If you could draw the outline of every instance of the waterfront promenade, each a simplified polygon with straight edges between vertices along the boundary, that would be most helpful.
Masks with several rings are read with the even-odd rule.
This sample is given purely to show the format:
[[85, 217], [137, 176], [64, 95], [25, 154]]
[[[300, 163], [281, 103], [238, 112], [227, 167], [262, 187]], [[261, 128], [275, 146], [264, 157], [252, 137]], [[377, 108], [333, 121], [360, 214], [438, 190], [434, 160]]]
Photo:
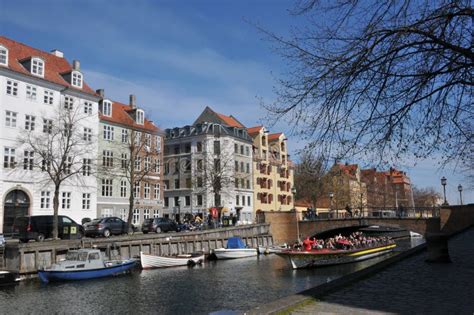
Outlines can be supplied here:
[[318, 299], [311, 297], [298, 305], [290, 307], [281, 313], [288, 314], [300, 315], [313, 314], [381, 314], [387, 313], [408, 314], [474, 314], [474, 227], [470, 229], [452, 238], [449, 242], [449, 247], [452, 263], [444, 264], [437, 264], [425, 263], [426, 251], [399, 262], [365, 279]]

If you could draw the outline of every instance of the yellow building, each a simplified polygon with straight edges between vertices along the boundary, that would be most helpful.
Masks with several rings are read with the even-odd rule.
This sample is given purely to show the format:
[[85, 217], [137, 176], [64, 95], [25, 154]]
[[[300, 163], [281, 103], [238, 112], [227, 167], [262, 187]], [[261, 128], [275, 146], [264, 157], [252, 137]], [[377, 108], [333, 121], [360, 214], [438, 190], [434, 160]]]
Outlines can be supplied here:
[[287, 139], [283, 133], [270, 134], [263, 126], [259, 126], [246, 129], [253, 140], [253, 165], [254, 209], [257, 211], [287, 211], [294, 208], [294, 200], [292, 191], [293, 187], [293, 167], [288, 155], [287, 146]]

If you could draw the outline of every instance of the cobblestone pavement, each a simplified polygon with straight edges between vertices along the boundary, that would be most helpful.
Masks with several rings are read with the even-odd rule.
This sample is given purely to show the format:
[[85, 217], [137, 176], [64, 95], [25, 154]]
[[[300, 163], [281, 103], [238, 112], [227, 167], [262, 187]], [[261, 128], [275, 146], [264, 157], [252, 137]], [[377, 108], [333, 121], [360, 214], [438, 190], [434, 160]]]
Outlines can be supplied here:
[[409, 314], [474, 314], [474, 227], [456, 236], [449, 241], [449, 248], [452, 264], [431, 264], [425, 262], [426, 252], [417, 255], [406, 259], [370, 277], [324, 297], [322, 301], [314, 301], [297, 308], [289, 313], [294, 314], [380, 314], [384, 313]]

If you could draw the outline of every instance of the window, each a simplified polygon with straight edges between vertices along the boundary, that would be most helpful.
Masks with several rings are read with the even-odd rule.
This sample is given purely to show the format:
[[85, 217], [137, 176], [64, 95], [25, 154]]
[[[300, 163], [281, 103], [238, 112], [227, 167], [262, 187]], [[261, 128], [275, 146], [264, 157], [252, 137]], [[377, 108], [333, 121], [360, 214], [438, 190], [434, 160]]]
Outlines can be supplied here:
[[137, 171], [141, 171], [141, 157], [136, 157], [134, 165], [134, 170]]
[[37, 99], [37, 88], [34, 86], [30, 85], [26, 85], [26, 98], [32, 100], [32, 101]]
[[126, 129], [122, 129], [121, 134], [121, 139], [122, 143], [127, 143], [128, 141], [128, 130]]
[[242, 205], [245, 206], [245, 196], [242, 196]]
[[197, 187], [199, 188], [203, 187], [203, 178], [201, 177], [197, 177]]
[[23, 166], [24, 170], [33, 170], [34, 164], [34, 152], [32, 151], [26, 151], [25, 149], [24, 154], [24, 161]]
[[214, 141], [214, 154], [220, 154], [220, 141]]
[[113, 180], [111, 179], [102, 179], [102, 196], [109, 197], [111, 197], [112, 196]]
[[179, 179], [175, 179], [174, 184], [175, 189], [179, 189], [180, 187], [180, 180]]
[[197, 170], [199, 171], [203, 171], [203, 160], [201, 159], [199, 160], [197, 160]]
[[119, 210], [120, 214], [120, 218], [125, 221], [127, 221], [128, 215], [128, 210], [126, 209], [121, 209]]
[[154, 191], [154, 198], [155, 200], [159, 200], [160, 198], [160, 184], [155, 184]]
[[243, 155], [244, 155], [244, 147], [242, 144], [240, 147], [240, 154]]
[[143, 126], [144, 122], [144, 112], [141, 110], [137, 110], [136, 113], [136, 121], [138, 124], [142, 124]]
[[234, 182], [235, 180], [235, 188], [238, 188], [239, 186], [239, 179], [237, 178], [235, 178]]
[[126, 169], [128, 166], [128, 154], [126, 153], [122, 153], [121, 156], [121, 167], [122, 169]]
[[159, 217], [159, 210], [158, 209], [154, 209], [153, 217], [155, 218]]
[[235, 172], [238, 172], [239, 168], [239, 162], [237, 161], [235, 161]]
[[106, 125], [104, 125], [103, 128], [103, 139], [106, 140], [113, 141], [114, 139], [114, 127]]
[[159, 159], [155, 159], [155, 161], [154, 168], [155, 168], [154, 172], [156, 173], [160, 173], [160, 161]]
[[251, 206], [251, 197], [249, 196], [247, 196], [247, 205], [250, 206]]
[[113, 215], [113, 209], [106, 208], [101, 210], [101, 218], [105, 218], [110, 217]]
[[82, 174], [82, 175], [86, 176], [90, 176], [91, 174], [91, 159], [83, 159]]
[[135, 140], [134, 138], [135, 144], [136, 146], [140, 146], [142, 139], [142, 133], [140, 132], [135, 132], [135, 137], [134, 135]]
[[250, 189], [250, 180], [247, 180], [246, 183], [247, 184], [246, 187], [248, 189]]
[[197, 144], [196, 148], [197, 152], [202, 152], [203, 148], [202, 147], [202, 142], [197, 142]]
[[82, 196], [82, 210], [89, 210], [90, 208], [91, 200], [91, 194], [89, 193], [83, 193]]
[[150, 184], [147, 182], [145, 182], [144, 185], [144, 198], [146, 199], [150, 199]]
[[90, 102], [84, 102], [84, 113], [86, 114], [90, 114], [88, 115], [92, 114], [92, 103]]
[[90, 128], [84, 128], [83, 139], [85, 141], [91, 142], [92, 140], [92, 129]]
[[149, 147], [150, 149], [151, 145], [151, 135], [147, 133], [145, 135], [145, 145]]
[[54, 95], [52, 91], [48, 90], [45, 89], [44, 92], [44, 104], [52, 105], [53, 103], [53, 95]]
[[197, 195], [197, 204], [198, 206], [202, 206], [203, 204], [203, 196], [201, 195]]
[[245, 188], [245, 179], [243, 178], [241, 178], [241, 188]]
[[246, 165], [246, 173], [250, 173], [250, 165], [248, 162]]
[[165, 208], [169, 207], [169, 197], [164, 197], [164, 207], [167, 207]]
[[136, 181], [134, 185], [134, 198], [139, 198], [140, 196], [140, 182], [138, 181]]
[[43, 77], [44, 73], [44, 61], [38, 58], [32, 58], [31, 63], [31, 73], [39, 76]]
[[145, 157], [144, 162], [144, 168], [145, 172], [149, 171], [151, 168], [151, 157], [147, 157], [149, 156]]
[[163, 181], [164, 189], [164, 190], [168, 190], [170, 186], [169, 181], [170, 180], [165, 180]]
[[61, 205], [62, 209], [70, 209], [71, 203], [71, 192], [62, 192], [62, 194]]
[[214, 162], [214, 170], [216, 173], [220, 172], [221, 168], [220, 161], [220, 159], [215, 159]]
[[103, 150], [103, 166], [109, 167], [113, 167], [113, 152], [108, 150]]
[[143, 219], [149, 219], [150, 217], [150, 209], [144, 209], [143, 212]]
[[134, 209], [133, 212], [132, 220], [132, 224], [136, 224], [135, 225], [140, 223], [140, 209]]
[[162, 141], [160, 136], [156, 136], [156, 146], [155, 148], [156, 152], [161, 152]]
[[51, 169], [51, 162], [52, 161], [43, 159], [42, 161], [41, 170], [44, 171], [48, 171], [48, 173]]
[[27, 130], [34, 131], [35, 129], [35, 121], [36, 117], [31, 115], [25, 115], [25, 129]]
[[52, 124], [53, 124], [52, 120], [47, 119], [43, 119], [43, 133], [46, 133], [51, 134], [52, 132]]
[[190, 206], [191, 204], [191, 197], [189, 196], [185, 196], [185, 206]]
[[181, 197], [178, 196], [174, 197], [174, 205], [175, 207], [179, 207], [181, 203], [180, 198]]
[[247, 145], [246, 150], [246, 156], [250, 156], [250, 149]]
[[64, 109], [68, 110], [72, 110], [73, 109], [74, 99], [74, 98], [69, 96], [65, 96], [64, 103]]
[[236, 196], [236, 200], [234, 201], [236, 201], [236, 205], [240, 205], [240, 198], [237, 194]]
[[121, 180], [120, 197], [127, 197], [127, 181], [125, 180]]
[[8, 95], [17, 96], [18, 94], [18, 82], [10, 80], [7, 80], [6, 92]]
[[8, 127], [16, 127], [17, 119], [17, 113], [15, 112], [10, 111], [6, 111], [5, 125]]
[[4, 147], [4, 168], [15, 168], [15, 163], [16, 165], [15, 158], [15, 149], [13, 148]]
[[101, 105], [100, 108], [102, 114], [106, 116], [112, 116], [112, 103], [104, 100]]
[[8, 66], [8, 51], [5, 47], [0, 45], [0, 64]]
[[77, 87], [82, 88], [82, 74], [80, 72], [74, 71], [73, 70], [71, 77], [71, 83], [72, 85]]
[[71, 170], [73, 162], [73, 158], [69, 156], [66, 158], [64, 172], [66, 174], [71, 174]]
[[238, 145], [239, 144], [234, 144], [234, 153], [238, 154], [238, 147], [239, 149]]
[[190, 178], [186, 178], [185, 183], [185, 187], [189, 189], [193, 188], [192, 187], [192, 179]]
[[50, 191], [41, 191], [40, 206], [41, 209], [49, 209], [50, 207]]

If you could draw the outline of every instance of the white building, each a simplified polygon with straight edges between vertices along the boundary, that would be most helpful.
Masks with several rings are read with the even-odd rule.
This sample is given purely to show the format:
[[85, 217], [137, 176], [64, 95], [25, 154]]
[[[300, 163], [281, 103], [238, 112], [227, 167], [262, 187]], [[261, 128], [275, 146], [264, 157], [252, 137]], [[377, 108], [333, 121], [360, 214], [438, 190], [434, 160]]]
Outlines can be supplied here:
[[80, 223], [83, 217], [96, 217], [97, 182], [94, 173], [94, 169], [97, 149], [97, 136], [99, 123], [97, 110], [99, 97], [84, 81], [79, 62], [74, 60], [72, 67], [65, 59], [62, 52], [55, 50], [48, 53], [0, 36], [0, 125], [0, 145], [3, 156], [3, 163], [0, 173], [0, 232], [10, 233], [15, 216], [27, 215], [52, 214], [54, 188], [46, 173], [41, 170], [38, 154], [32, 151], [25, 151], [26, 147], [21, 145], [18, 139], [28, 133], [44, 134], [46, 138], [55, 119], [62, 109], [77, 111], [81, 115], [80, 128], [84, 132], [83, 141], [90, 148], [89, 152], [84, 151], [82, 156], [76, 155], [70, 165], [82, 165], [89, 170], [70, 178], [60, 187], [59, 202], [59, 213], [70, 217]]
[[[207, 215], [211, 208], [217, 208], [222, 215], [228, 215], [232, 213], [239, 218], [240, 223], [251, 223], [253, 219], [252, 146], [252, 140], [247, 133], [246, 128], [233, 117], [216, 113], [207, 107], [193, 125], [180, 128], [166, 129], [164, 156], [164, 184], [165, 188], [164, 211], [170, 217], [182, 216], [187, 213]], [[216, 181], [219, 188], [216, 194]]]

